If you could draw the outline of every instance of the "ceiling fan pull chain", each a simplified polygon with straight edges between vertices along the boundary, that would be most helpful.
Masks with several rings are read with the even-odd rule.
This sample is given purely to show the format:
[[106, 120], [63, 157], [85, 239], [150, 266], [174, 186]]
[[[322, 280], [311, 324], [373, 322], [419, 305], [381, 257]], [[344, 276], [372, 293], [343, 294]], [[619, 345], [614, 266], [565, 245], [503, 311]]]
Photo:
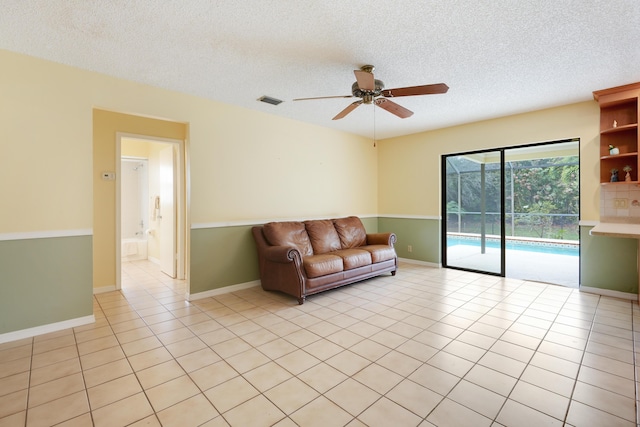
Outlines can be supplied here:
[[373, 113], [373, 147], [376, 148], [376, 111], [375, 104], [373, 109], [372, 107]]

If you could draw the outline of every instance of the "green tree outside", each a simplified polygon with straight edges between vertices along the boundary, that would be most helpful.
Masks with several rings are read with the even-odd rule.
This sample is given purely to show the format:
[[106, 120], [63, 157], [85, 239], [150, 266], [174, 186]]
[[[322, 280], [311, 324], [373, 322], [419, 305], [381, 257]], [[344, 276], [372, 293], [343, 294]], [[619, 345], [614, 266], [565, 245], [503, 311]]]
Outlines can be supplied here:
[[[534, 237], [556, 239], [578, 240], [579, 186], [579, 168], [577, 156], [508, 162], [505, 169], [505, 207], [507, 228], [507, 235], [511, 235], [511, 221], [515, 220], [515, 235], [522, 237]], [[455, 157], [456, 164], [447, 164], [447, 178], [446, 199], [449, 231], [460, 231], [470, 233], [478, 233], [480, 229], [481, 194], [479, 165], [461, 157]], [[485, 164], [485, 205], [487, 232], [499, 234], [500, 173], [498, 164]], [[458, 195], [460, 191], [460, 205], [458, 210]], [[462, 222], [458, 225], [458, 213]], [[514, 218], [510, 217], [513, 208]]]

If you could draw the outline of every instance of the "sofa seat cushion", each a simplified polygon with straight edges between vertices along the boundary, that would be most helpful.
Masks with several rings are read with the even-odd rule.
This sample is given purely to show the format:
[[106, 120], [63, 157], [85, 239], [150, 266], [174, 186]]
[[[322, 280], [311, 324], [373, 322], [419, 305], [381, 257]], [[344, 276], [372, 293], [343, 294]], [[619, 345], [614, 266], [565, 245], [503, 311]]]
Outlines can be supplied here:
[[365, 245], [367, 237], [364, 226], [359, 218], [354, 216], [336, 219], [333, 221], [337, 232], [339, 236], [342, 248], [346, 249], [359, 247]]
[[357, 249], [344, 249], [331, 253], [340, 256], [343, 260], [344, 266], [344, 270], [349, 270], [363, 266], [372, 264], [372, 258], [371, 253], [365, 250]]
[[376, 263], [396, 258], [396, 254], [394, 248], [387, 245], [367, 245], [359, 248], [359, 249], [368, 251], [371, 255], [373, 263]]
[[304, 222], [313, 250], [314, 254], [322, 254], [341, 249], [341, 245], [340, 238], [335, 228], [332, 220], [310, 220]]
[[318, 277], [343, 271], [344, 267], [343, 259], [339, 256], [332, 254], [320, 254], [309, 256], [303, 258], [303, 264], [307, 277], [312, 278]]
[[301, 253], [303, 257], [313, 254], [312, 246], [304, 224], [301, 222], [273, 222], [263, 225], [263, 232], [266, 239], [271, 245], [278, 246], [287, 246], [297, 248]]

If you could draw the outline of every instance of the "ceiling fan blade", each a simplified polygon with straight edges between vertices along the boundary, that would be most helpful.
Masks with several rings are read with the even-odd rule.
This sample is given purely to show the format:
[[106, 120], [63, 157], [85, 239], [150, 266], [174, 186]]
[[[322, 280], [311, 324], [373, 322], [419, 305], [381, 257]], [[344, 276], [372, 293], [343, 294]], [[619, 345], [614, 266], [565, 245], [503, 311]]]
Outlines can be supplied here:
[[407, 118], [413, 115], [413, 112], [399, 105], [394, 102], [384, 98], [379, 98], [375, 100], [375, 104], [380, 107], [393, 114], [401, 118]]
[[322, 99], [342, 98], [353, 98], [353, 95], [345, 95], [343, 96], [331, 96], [317, 97], [301, 98], [293, 99], [293, 101], [309, 100]]
[[409, 96], [420, 95], [439, 94], [446, 93], [449, 88], [446, 84], [442, 83], [434, 84], [418, 86], [407, 87], [383, 90], [381, 94], [386, 97], [392, 97]]
[[375, 91], [375, 81], [373, 73], [365, 71], [359, 70], [353, 70], [360, 90], [365, 91]]
[[336, 120], [340, 119], [344, 117], [364, 102], [361, 100], [352, 103], [334, 117], [332, 120]]

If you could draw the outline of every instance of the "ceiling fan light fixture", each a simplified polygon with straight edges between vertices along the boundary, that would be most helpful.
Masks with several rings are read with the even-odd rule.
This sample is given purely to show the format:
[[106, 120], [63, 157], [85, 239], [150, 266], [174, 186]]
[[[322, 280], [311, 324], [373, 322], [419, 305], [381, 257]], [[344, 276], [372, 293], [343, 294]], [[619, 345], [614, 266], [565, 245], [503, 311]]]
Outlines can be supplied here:
[[273, 105], [278, 105], [283, 102], [282, 100], [278, 99], [268, 96], [265, 95], [258, 98], [258, 101], [264, 102]]

